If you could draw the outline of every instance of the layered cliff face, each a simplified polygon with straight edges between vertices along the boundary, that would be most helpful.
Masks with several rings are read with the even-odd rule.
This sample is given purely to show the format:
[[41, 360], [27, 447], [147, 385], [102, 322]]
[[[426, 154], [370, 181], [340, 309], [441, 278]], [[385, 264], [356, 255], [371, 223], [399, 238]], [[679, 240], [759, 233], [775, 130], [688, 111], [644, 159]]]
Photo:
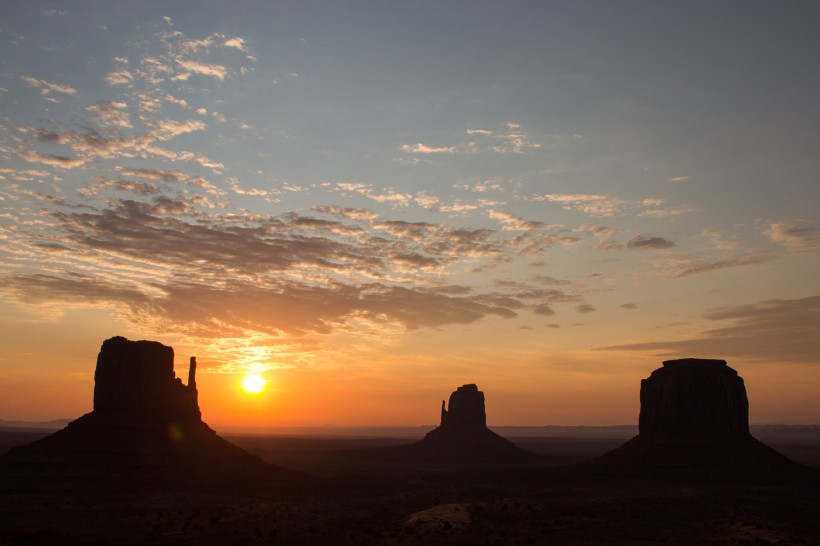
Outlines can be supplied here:
[[640, 398], [639, 435], [598, 459], [595, 463], [611, 471], [651, 477], [668, 477], [691, 479], [752, 481], [793, 475], [800, 466], [750, 436], [748, 419], [749, 405], [744, 380], [723, 360], [686, 358], [666, 361], [647, 378], [641, 381]]
[[165, 418], [180, 421], [197, 420], [201, 418], [195, 381], [195, 358], [191, 357], [191, 369], [188, 386], [183, 385], [180, 379], [174, 376], [174, 352], [172, 348], [155, 341], [130, 341], [123, 337], [115, 337], [104, 341], [98, 356], [95, 374], [94, 413], [118, 414]]

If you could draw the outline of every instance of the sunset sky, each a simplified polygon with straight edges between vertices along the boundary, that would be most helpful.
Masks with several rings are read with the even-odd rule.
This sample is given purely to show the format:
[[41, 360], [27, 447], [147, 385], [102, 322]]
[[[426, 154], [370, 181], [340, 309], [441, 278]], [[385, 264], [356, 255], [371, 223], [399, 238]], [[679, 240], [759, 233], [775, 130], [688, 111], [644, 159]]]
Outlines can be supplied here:
[[[170, 2], [0, 2], [0, 418], [9, 420], [71, 419], [91, 410], [95, 359], [103, 340], [115, 335], [160, 341], [175, 348], [177, 376], [187, 378], [188, 357], [196, 354], [202, 418], [212, 425], [412, 425], [437, 423], [441, 399], [464, 383], [476, 383], [486, 396], [489, 424], [514, 425], [637, 423], [639, 382], [669, 357], [723, 358], [745, 378], [754, 423], [820, 423], [820, 3], [813, 1], [423, 1], [409, 2]], [[260, 394], [243, 393], [239, 385], [250, 371], [268, 381]]]

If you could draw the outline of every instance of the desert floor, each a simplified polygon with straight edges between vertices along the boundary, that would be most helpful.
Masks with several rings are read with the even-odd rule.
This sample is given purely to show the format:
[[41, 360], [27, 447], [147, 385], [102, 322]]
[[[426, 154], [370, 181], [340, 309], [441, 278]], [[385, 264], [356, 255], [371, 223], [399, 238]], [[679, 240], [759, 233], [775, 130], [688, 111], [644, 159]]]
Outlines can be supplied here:
[[[0, 544], [216, 544], [239, 545], [270, 544], [302, 545], [319, 544], [393, 545], [416, 544], [558, 544], [820, 544], [820, 488], [817, 483], [769, 484], [726, 484], [609, 478], [584, 472], [583, 463], [621, 444], [618, 440], [574, 438], [511, 438], [519, 445], [542, 456], [535, 460], [512, 464], [488, 463], [449, 464], [397, 461], [375, 455], [373, 449], [412, 441], [407, 439], [225, 436], [230, 440], [280, 466], [302, 472], [304, 476], [272, 488], [212, 490], [113, 483], [87, 485], [5, 481], [0, 490]], [[820, 445], [783, 445], [774, 447], [802, 463], [820, 469]], [[38, 431], [0, 431], [0, 452], [44, 435]]]

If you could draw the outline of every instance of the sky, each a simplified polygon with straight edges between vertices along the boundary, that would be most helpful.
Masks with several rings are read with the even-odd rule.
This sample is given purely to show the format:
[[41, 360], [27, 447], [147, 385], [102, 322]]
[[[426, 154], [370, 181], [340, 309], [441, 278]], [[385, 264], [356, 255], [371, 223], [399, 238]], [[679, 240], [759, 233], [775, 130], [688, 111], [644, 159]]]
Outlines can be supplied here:
[[[95, 358], [104, 339], [117, 335], [174, 346], [177, 377], [186, 378], [188, 358], [195, 354], [203, 420], [215, 426], [392, 425], [437, 424], [441, 401], [461, 384], [476, 383], [485, 394], [490, 425], [597, 425], [637, 423], [640, 382], [667, 358], [724, 358], [746, 381], [752, 423], [820, 423], [820, 107], [820, 35], [816, 28], [820, 7], [815, 1], [602, 1], [233, 2], [15, 1], [0, 2], [0, 418], [8, 420], [75, 418], [91, 410]], [[264, 393], [244, 393], [239, 386], [250, 371], [267, 381]]]

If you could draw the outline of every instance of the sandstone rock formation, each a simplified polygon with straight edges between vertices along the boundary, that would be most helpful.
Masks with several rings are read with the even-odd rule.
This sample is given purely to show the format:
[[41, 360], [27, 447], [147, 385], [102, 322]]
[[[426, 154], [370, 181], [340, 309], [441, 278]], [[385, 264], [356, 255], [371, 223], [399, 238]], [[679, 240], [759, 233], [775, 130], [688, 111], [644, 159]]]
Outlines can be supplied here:
[[440, 426], [429, 432], [422, 441], [411, 446], [417, 454], [433, 460], [475, 460], [480, 461], [525, 458], [533, 456], [487, 428], [484, 393], [474, 384], [468, 384], [460, 387], [452, 393], [449, 399], [449, 410], [442, 400], [441, 419]]
[[454, 427], [469, 426], [482, 427], [486, 428], [486, 417], [484, 393], [478, 390], [477, 385], [473, 384], [468, 384], [460, 387], [452, 393], [449, 399], [449, 412], [446, 408], [445, 404], [442, 400], [441, 420], [440, 426], [445, 427]]
[[688, 359], [663, 361], [663, 367], [652, 372], [649, 378], [642, 380], [640, 393], [641, 407], [639, 418], [639, 433], [646, 438], [684, 439], [689, 438], [733, 437], [749, 435], [748, 402], [744, 381], [733, 368], [728, 367], [726, 360]]
[[172, 348], [153, 341], [130, 341], [120, 336], [105, 340], [98, 356], [95, 374], [94, 411], [98, 413], [151, 416], [180, 421], [200, 420], [201, 415], [198, 405], [198, 395], [195, 382], [195, 357], [191, 358], [188, 386], [183, 385], [180, 379], [174, 376], [174, 352]]
[[748, 416], [749, 405], [743, 379], [723, 360], [687, 358], [667, 361], [647, 378], [641, 381], [640, 398], [639, 435], [598, 459], [595, 463], [615, 472], [653, 477], [669, 477], [686, 479], [731, 480], [746, 480], [787, 475], [802, 467], [750, 436]]
[[114, 479], [119, 483], [170, 484], [198, 487], [260, 485], [292, 476], [289, 472], [269, 464], [220, 437], [201, 420], [195, 377], [197, 360], [191, 357], [187, 387], [174, 375], [174, 350], [156, 341], [129, 341], [121, 336], [104, 341], [97, 359], [93, 411], [68, 424], [66, 428], [31, 444], [13, 449], [0, 458], [0, 468], [19, 476], [34, 475], [47, 478], [104, 482]]

